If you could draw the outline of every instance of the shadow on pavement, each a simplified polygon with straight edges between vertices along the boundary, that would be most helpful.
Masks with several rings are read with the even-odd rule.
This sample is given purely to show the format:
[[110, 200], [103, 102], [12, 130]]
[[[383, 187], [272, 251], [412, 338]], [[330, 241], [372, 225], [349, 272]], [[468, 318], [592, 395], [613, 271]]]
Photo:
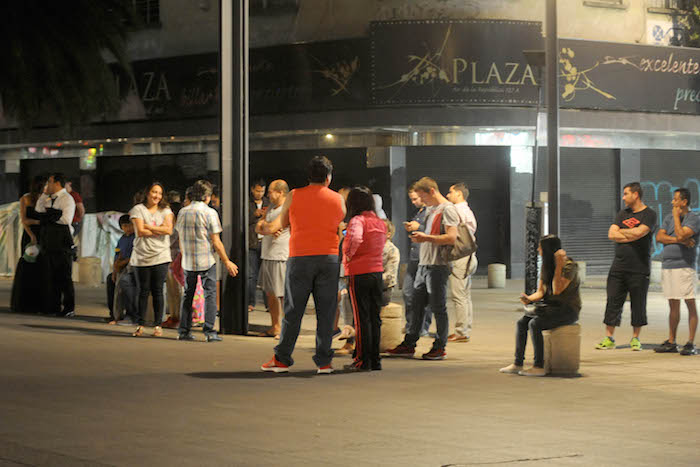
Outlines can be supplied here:
[[203, 372], [187, 373], [186, 376], [204, 379], [264, 379], [287, 378], [311, 378], [317, 376], [329, 376], [327, 375], [317, 375], [315, 370], [304, 371], [283, 373], [264, 372], [260, 370], [253, 371], [223, 372]]
[[204, 372], [186, 373], [185, 376], [204, 379], [264, 379], [287, 378], [303, 378], [307, 379], [316, 377], [321, 378], [333, 378], [341, 375], [358, 374], [376, 374], [377, 372], [372, 372], [366, 371], [360, 372], [343, 369], [337, 369], [331, 374], [324, 374], [320, 375], [316, 373], [316, 370], [292, 371], [285, 373], [264, 372], [260, 370], [231, 372]]
[[[24, 326], [35, 329], [51, 331], [69, 331], [78, 333], [109, 337], [117, 337], [134, 339], [131, 335], [122, 332], [107, 330], [91, 329], [66, 325], [52, 325], [30, 324], [22, 324]], [[168, 339], [168, 337], [160, 337], [157, 339]], [[149, 337], [148, 335], [141, 338]]]

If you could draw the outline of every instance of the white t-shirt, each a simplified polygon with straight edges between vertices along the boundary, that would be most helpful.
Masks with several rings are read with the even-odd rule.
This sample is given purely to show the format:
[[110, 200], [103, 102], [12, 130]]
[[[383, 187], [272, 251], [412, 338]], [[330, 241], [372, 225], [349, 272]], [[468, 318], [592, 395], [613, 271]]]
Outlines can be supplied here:
[[[446, 202], [437, 206], [427, 207], [426, 218], [426, 224], [424, 232], [431, 235], [433, 223], [438, 213], [442, 213], [442, 226], [458, 226], [460, 222], [460, 218], [456, 208], [451, 202]], [[428, 242], [420, 243], [420, 250], [419, 265], [423, 266], [436, 265], [448, 265], [449, 263], [445, 261], [440, 253], [440, 249], [446, 247], [442, 245], [438, 245]], [[441, 229], [439, 233], [444, 233]]]
[[[170, 235], [159, 235], [148, 237], [140, 237], [136, 231], [134, 242], [133, 251], [130, 260], [130, 266], [152, 266], [172, 262], [170, 248]], [[142, 203], [133, 207], [129, 213], [130, 219], [141, 219], [146, 225], [159, 226], [163, 225], [167, 216], [172, 214], [171, 208], [159, 209], [153, 214]]]
[[[290, 229], [288, 227], [283, 229], [281, 234], [276, 237], [273, 235], [265, 235], [262, 240], [261, 259], [266, 260], [287, 261], [289, 254]], [[269, 207], [265, 217], [266, 222], [271, 222], [281, 214], [282, 210], [282, 205], [275, 208]]]

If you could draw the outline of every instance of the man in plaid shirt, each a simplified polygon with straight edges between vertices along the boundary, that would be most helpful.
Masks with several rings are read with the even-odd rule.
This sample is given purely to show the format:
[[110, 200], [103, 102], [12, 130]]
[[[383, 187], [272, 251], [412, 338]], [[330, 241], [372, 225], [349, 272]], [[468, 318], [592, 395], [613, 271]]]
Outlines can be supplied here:
[[205, 322], [203, 330], [207, 342], [215, 342], [223, 340], [214, 329], [217, 311], [216, 298], [216, 287], [217, 281], [215, 251], [220, 257], [230, 275], [237, 276], [238, 268], [228, 257], [220, 238], [222, 229], [217, 212], [208, 206], [212, 193], [212, 184], [205, 180], [199, 180], [191, 187], [191, 204], [179, 211], [176, 227], [178, 232], [182, 259], [182, 267], [185, 273], [185, 289], [179, 328], [179, 340], [190, 341], [195, 339], [191, 332], [192, 318], [192, 304], [198, 277], [201, 277], [205, 300]]

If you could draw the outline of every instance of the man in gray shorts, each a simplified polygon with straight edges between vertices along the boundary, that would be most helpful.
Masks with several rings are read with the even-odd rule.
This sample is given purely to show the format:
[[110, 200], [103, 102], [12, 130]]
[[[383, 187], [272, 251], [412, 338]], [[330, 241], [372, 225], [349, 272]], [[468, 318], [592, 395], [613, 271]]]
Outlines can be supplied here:
[[660, 353], [679, 352], [676, 339], [680, 316], [681, 300], [685, 301], [688, 310], [689, 334], [688, 341], [680, 350], [680, 355], [694, 355], [698, 353], [694, 343], [698, 320], [695, 299], [697, 283], [697, 257], [696, 246], [700, 236], [700, 217], [690, 209], [691, 195], [687, 188], [679, 188], [674, 191], [671, 213], [665, 217], [656, 238], [657, 243], [664, 244], [662, 270], [662, 288], [665, 297], [668, 301], [670, 310], [669, 321], [669, 338], [654, 350]]
[[[274, 337], [278, 340], [281, 327], [281, 319], [286, 273], [286, 263], [289, 256], [289, 247], [290, 231], [288, 227], [273, 234], [265, 235], [262, 240], [261, 255], [260, 281], [261, 287], [267, 298], [267, 302], [271, 319], [271, 327], [259, 335], [262, 337]], [[263, 234], [261, 227], [262, 221], [270, 223], [281, 214], [282, 208], [289, 192], [288, 184], [283, 180], [275, 180], [269, 185], [268, 196], [271, 204], [264, 217], [255, 227], [256, 233]]]

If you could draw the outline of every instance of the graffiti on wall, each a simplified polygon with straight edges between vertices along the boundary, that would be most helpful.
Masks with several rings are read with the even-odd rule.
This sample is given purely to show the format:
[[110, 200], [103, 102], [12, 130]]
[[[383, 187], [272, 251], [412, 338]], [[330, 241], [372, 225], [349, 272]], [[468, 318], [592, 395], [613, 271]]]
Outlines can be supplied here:
[[[671, 201], [673, 197], [673, 192], [679, 188], [686, 188], [690, 190], [691, 198], [690, 209], [696, 213], [700, 214], [700, 181], [696, 178], [687, 178], [682, 185], [676, 186], [670, 182], [665, 180], [657, 181], [642, 181], [641, 184], [644, 191], [645, 204], [646, 204], [657, 212], [659, 225], [663, 222], [664, 217], [671, 213]], [[652, 258], [660, 255], [663, 249], [663, 244], [657, 243], [654, 238], [652, 254]]]

